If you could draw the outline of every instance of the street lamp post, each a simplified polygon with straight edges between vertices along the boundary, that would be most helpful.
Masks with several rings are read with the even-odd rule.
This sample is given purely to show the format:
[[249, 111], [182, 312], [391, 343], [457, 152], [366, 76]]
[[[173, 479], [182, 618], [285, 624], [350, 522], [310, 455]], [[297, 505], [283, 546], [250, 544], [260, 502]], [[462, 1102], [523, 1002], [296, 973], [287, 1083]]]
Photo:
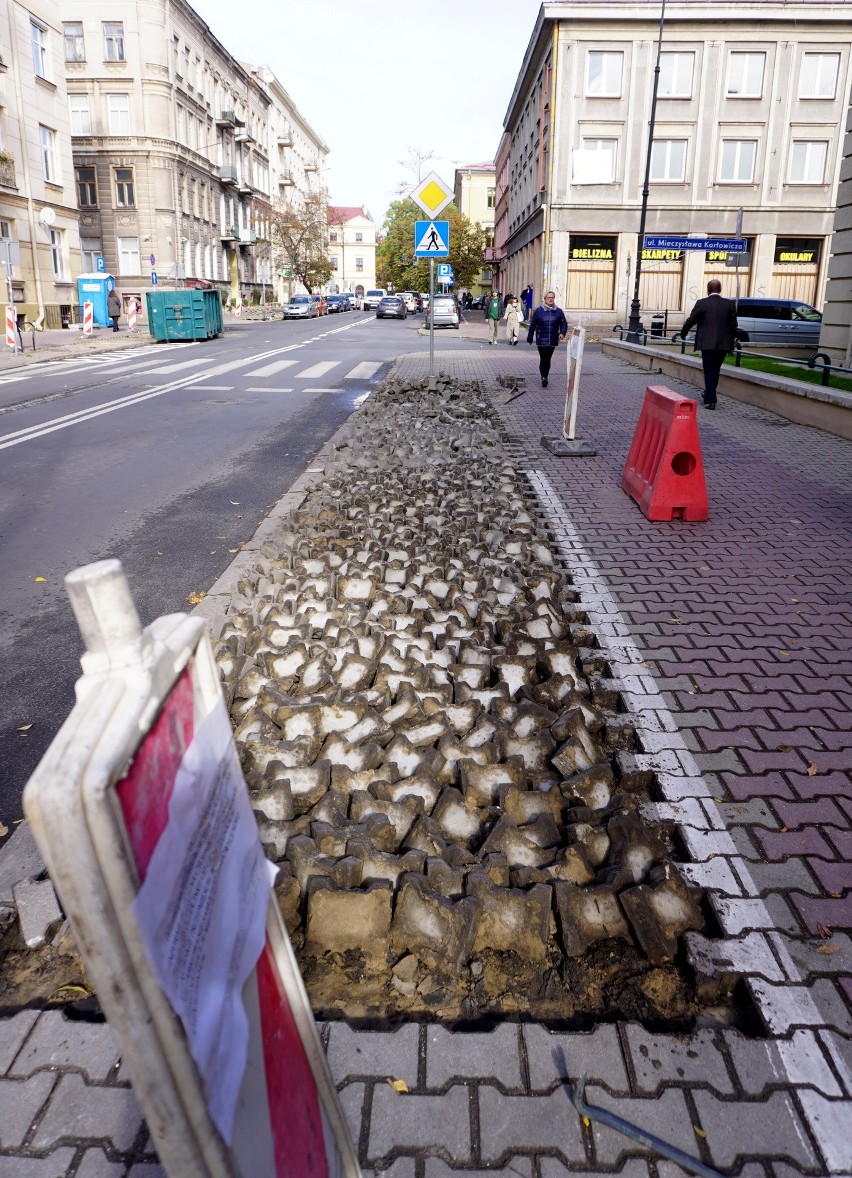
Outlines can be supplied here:
[[662, 42], [664, 28], [666, 0], [662, 0], [661, 5], [657, 51], [653, 85], [646, 161], [638, 235], [633, 298], [631, 304], [626, 339], [632, 343], [638, 343], [641, 329], [639, 292], [644, 238], [649, 192], [650, 173], [654, 134]]

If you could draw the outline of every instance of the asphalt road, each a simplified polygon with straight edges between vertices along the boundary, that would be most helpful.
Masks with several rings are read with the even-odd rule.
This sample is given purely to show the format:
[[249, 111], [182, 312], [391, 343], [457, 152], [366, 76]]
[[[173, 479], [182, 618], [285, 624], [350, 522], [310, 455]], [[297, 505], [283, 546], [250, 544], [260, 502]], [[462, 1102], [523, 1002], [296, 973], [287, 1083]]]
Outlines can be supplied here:
[[[5, 687], [0, 719], [0, 823], [10, 828], [21, 815], [21, 796], [26, 780], [73, 705], [82, 644], [63, 586], [63, 575], [80, 565], [115, 556], [123, 562], [144, 625], [161, 614], [186, 610], [188, 594], [205, 591], [230, 564], [239, 545], [252, 536], [258, 524], [398, 354], [428, 348], [428, 340], [416, 334], [422, 318], [398, 322], [355, 312], [304, 322], [242, 324], [217, 340], [182, 345], [166, 344], [35, 366], [20, 374], [0, 372], [0, 675]], [[442, 333], [441, 346], [463, 344], [454, 333]]]

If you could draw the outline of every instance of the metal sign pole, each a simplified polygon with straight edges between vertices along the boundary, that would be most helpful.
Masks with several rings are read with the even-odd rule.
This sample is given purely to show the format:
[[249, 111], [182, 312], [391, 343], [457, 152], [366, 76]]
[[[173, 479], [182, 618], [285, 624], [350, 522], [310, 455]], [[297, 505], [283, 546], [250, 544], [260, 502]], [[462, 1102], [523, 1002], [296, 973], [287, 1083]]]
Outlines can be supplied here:
[[435, 288], [435, 262], [434, 258], [430, 258], [430, 300], [429, 309], [430, 321], [429, 344], [430, 359], [429, 372], [430, 381], [434, 376], [434, 310]]

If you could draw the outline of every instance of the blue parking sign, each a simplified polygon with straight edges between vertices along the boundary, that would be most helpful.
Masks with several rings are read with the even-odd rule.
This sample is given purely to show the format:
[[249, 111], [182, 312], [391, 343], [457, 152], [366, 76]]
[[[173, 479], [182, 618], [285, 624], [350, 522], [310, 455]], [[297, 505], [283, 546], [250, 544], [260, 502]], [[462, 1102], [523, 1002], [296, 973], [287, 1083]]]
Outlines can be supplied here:
[[105, 271], [105, 259], [101, 256], [96, 257], [96, 269], [99, 273]]

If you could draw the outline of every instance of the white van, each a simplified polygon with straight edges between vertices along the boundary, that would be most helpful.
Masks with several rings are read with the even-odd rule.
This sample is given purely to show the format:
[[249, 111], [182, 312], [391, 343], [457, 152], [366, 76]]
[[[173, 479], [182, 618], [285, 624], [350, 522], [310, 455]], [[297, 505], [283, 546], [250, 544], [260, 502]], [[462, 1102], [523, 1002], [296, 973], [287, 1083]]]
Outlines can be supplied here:
[[371, 290], [367, 290], [363, 298], [363, 310], [367, 310], [376, 309], [382, 298], [386, 297], [387, 293], [386, 289], [375, 289]]

